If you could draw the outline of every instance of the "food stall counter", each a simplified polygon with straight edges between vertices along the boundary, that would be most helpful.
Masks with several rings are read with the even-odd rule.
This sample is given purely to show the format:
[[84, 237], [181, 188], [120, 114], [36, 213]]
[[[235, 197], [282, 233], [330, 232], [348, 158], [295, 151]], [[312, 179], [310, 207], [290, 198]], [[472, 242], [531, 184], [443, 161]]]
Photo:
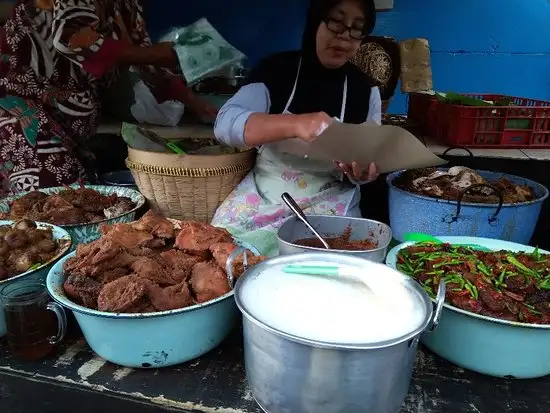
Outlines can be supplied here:
[[[81, 338], [70, 339], [48, 360], [36, 363], [20, 362], [10, 357], [4, 343], [0, 342], [0, 404], [3, 412], [71, 413], [75, 411], [82, 413], [133, 411], [133, 413], [174, 412], [199, 413], [261, 413], [247, 386], [243, 362], [241, 331], [235, 331], [220, 347], [197, 360], [179, 366], [154, 370], [140, 370], [118, 367], [94, 355]], [[463, 370], [421, 349], [417, 357], [410, 391], [400, 413], [490, 413], [495, 412], [544, 413], [550, 403], [550, 378], [530, 380], [496, 379]]]

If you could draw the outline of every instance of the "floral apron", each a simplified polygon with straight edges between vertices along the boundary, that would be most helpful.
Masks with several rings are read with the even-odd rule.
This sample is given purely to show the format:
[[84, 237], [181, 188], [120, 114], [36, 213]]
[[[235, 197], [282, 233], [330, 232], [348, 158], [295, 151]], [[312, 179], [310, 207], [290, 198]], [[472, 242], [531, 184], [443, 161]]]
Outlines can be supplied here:
[[[359, 206], [360, 188], [342, 182], [342, 174], [335, 171], [333, 165], [324, 161], [309, 159], [306, 153], [307, 144], [298, 139], [289, 139], [284, 141], [264, 145], [259, 148], [255, 166], [252, 170], [218, 208], [212, 221], [212, 225], [226, 228], [233, 236], [254, 246], [264, 255], [273, 256], [278, 255], [277, 230], [292, 213], [282, 202], [281, 194], [287, 191], [307, 214], [343, 215], [360, 217]], [[294, 97], [301, 66], [300, 61], [293, 89], [283, 112], [287, 113]], [[347, 96], [347, 77], [343, 87], [343, 96], [340, 119], [344, 119]]]

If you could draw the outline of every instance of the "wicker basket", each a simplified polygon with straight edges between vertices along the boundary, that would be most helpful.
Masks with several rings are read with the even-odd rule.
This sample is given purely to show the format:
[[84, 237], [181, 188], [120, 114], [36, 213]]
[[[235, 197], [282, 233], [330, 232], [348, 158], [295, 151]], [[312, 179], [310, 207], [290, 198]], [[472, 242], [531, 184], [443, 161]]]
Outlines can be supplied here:
[[241, 181], [253, 167], [255, 160], [256, 153], [254, 149], [233, 154], [215, 155], [181, 155], [164, 153], [150, 152], [130, 148], [126, 164], [131, 171], [139, 190], [149, 202], [152, 207], [167, 217], [182, 220], [195, 220], [203, 222], [210, 222], [217, 208]]

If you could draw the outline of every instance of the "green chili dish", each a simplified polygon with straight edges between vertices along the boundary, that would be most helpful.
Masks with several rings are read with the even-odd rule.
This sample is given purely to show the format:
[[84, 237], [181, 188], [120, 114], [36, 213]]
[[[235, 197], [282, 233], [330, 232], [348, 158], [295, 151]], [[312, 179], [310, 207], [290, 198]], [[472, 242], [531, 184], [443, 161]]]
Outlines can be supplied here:
[[446, 303], [466, 311], [503, 320], [532, 324], [550, 324], [550, 254], [543, 254], [537, 249], [530, 253], [525, 252], [497, 251], [485, 252], [462, 246], [426, 242], [412, 245], [398, 251], [396, 265], [397, 269], [418, 281], [430, 296], [434, 299], [440, 279], [444, 279], [446, 283]]

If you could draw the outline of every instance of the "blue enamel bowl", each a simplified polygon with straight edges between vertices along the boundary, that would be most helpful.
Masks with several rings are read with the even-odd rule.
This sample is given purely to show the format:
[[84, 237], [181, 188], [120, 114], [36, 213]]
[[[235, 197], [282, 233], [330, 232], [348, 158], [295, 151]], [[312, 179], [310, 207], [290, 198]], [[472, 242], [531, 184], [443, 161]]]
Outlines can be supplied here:
[[[460, 309], [445, 303], [439, 326], [433, 333], [423, 336], [421, 340], [427, 348], [443, 358], [463, 368], [490, 376], [527, 379], [550, 375], [550, 325], [539, 325], [508, 321], [476, 314]], [[493, 239], [475, 237], [439, 236], [440, 241], [457, 244], [481, 245], [491, 250], [506, 250], [514, 252], [524, 251], [528, 253], [533, 252], [536, 248], [520, 244]], [[394, 247], [387, 255], [386, 264], [396, 269], [397, 256], [400, 250], [414, 244], [414, 242], [407, 242]], [[544, 254], [550, 254], [548, 251], [538, 250]]]
[[197, 358], [218, 346], [228, 335], [238, 320], [239, 313], [235, 304], [232, 291], [212, 301], [180, 309], [154, 313], [118, 314], [93, 310], [72, 302], [65, 294], [63, 286], [66, 277], [63, 271], [63, 263], [76, 253], [72, 252], [53, 266], [47, 277], [46, 283], [49, 293], [55, 301], [67, 309], [72, 311], [90, 348], [97, 354], [108, 361], [123, 366], [134, 368], [157, 368], [179, 364]]
[[[476, 170], [484, 179], [490, 182], [505, 178], [515, 184], [528, 186], [533, 189], [536, 199], [530, 201], [512, 204], [503, 204], [499, 211], [497, 204], [486, 204], [462, 202], [459, 210], [457, 201], [434, 198], [409, 192], [397, 187], [393, 183], [404, 171], [395, 172], [387, 176], [386, 180], [389, 188], [389, 209], [390, 225], [395, 239], [402, 242], [406, 233], [411, 232], [418, 232], [427, 233], [437, 237], [444, 236], [461, 236], [480, 237], [505, 240], [521, 244], [528, 244], [535, 229], [543, 203], [549, 197], [549, 192], [546, 187], [536, 182], [518, 176], [486, 171]], [[443, 172], [449, 168], [440, 168]]]
[[[132, 188], [102, 185], [86, 185], [86, 188], [94, 189], [103, 195], [110, 195], [115, 194], [120, 197], [129, 197], [136, 205], [133, 209], [113, 218], [106, 218], [98, 222], [81, 224], [67, 225], [61, 225], [60, 227], [66, 230], [71, 236], [74, 250], [79, 244], [92, 242], [100, 237], [101, 233], [99, 229], [102, 224], [128, 223], [134, 221], [137, 210], [141, 208], [145, 203], [145, 199], [140, 192]], [[28, 193], [22, 193], [14, 196], [5, 198], [0, 201], [0, 212], [7, 213], [10, 209], [10, 204], [17, 199]], [[40, 192], [50, 195], [65, 191], [66, 187], [54, 187], [41, 189]], [[73, 188], [78, 188], [78, 185], [72, 185]]]
[[[7, 285], [19, 284], [19, 285], [23, 286], [28, 283], [33, 283], [37, 282], [44, 283], [46, 279], [47, 275], [53, 264], [66, 254], [71, 248], [72, 243], [70, 234], [64, 229], [54, 225], [46, 223], [37, 222], [37, 227], [42, 229], [51, 228], [52, 230], [53, 237], [59, 244], [59, 248], [56, 255], [50, 260], [33, 269], [0, 282], [0, 290]], [[0, 338], [6, 334], [6, 329], [3, 305], [0, 301]], [[13, 225], [16, 221], [6, 220], [0, 220], [0, 226]]]

